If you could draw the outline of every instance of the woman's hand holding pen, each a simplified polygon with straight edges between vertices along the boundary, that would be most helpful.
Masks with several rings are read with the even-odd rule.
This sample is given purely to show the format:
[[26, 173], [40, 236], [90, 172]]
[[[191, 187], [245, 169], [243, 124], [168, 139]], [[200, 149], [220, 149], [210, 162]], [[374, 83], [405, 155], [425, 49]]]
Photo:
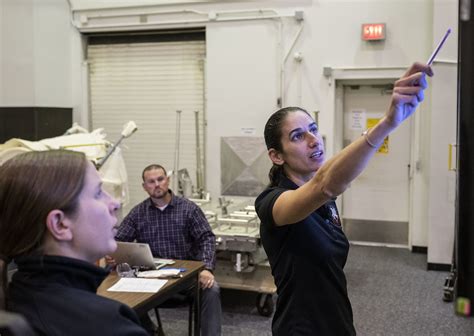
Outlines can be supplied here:
[[418, 105], [424, 98], [424, 91], [427, 87], [426, 75], [431, 76], [433, 75], [433, 71], [429, 65], [418, 63], [414, 63], [400, 79], [395, 82], [390, 106], [385, 117], [385, 119], [389, 126], [394, 129], [400, 125], [405, 120], [414, 113]]

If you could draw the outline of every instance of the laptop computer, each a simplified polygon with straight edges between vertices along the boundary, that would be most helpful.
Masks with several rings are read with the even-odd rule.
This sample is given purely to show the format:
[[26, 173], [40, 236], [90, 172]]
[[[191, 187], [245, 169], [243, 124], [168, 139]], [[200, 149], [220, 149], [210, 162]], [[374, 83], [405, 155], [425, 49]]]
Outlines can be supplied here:
[[145, 243], [123, 242], [117, 242], [117, 248], [115, 252], [111, 255], [115, 260], [117, 264], [123, 263], [127, 263], [133, 267], [141, 267], [150, 269], [155, 270], [160, 268], [174, 263], [174, 260], [166, 259], [154, 258], [151, 252], [149, 245]]

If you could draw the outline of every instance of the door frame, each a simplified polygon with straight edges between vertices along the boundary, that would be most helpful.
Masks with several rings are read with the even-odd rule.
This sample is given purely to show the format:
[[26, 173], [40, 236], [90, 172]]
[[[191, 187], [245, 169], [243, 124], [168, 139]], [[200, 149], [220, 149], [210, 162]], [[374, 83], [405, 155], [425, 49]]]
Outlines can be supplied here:
[[[384, 167], [377, 177], [363, 172], [364, 177], [361, 181], [354, 180], [350, 189], [346, 190], [339, 198], [341, 200], [340, 215], [343, 219], [344, 229], [353, 244], [367, 244], [385, 246], [402, 247], [406, 248], [408, 244], [409, 232], [409, 218], [411, 206], [410, 202], [411, 194], [411, 180], [413, 176], [411, 169], [412, 151], [412, 137], [413, 119], [409, 118], [395, 133], [389, 136], [389, 154], [376, 154], [377, 158], [373, 158], [370, 164], [374, 173]], [[353, 109], [363, 109], [367, 106], [371, 106], [367, 112], [367, 118], [381, 118], [390, 100], [392, 91], [385, 92], [382, 97], [377, 97], [381, 91], [392, 87], [395, 79], [358, 79], [336, 81], [336, 89], [337, 101], [342, 102], [339, 114], [343, 114], [338, 129], [343, 130], [343, 141], [342, 146], [347, 145], [347, 139], [355, 139], [361, 134], [364, 129], [354, 133], [347, 124], [349, 111]], [[393, 193], [384, 196], [385, 200], [379, 200], [384, 203], [379, 205], [383, 210], [374, 209], [371, 211], [367, 209], [362, 212], [355, 210], [354, 206], [359, 202], [367, 202], [373, 194], [363, 201], [366, 196], [356, 192], [356, 190], [369, 192], [373, 188], [381, 188], [386, 191], [393, 189]], [[403, 189], [396, 191], [397, 188], [402, 188], [401, 184], [394, 185], [390, 177], [392, 173], [401, 175], [396, 178], [403, 179]], [[374, 103], [369, 101], [365, 104], [361, 97], [355, 98], [362, 93], [367, 99], [373, 100], [366, 95], [370, 92], [372, 98], [379, 102], [376, 109]], [[359, 240], [354, 236], [350, 234], [364, 231], [369, 235]], [[384, 180], [385, 185], [374, 184], [374, 180]], [[392, 155], [392, 150], [403, 156], [396, 158]], [[358, 86], [360, 90], [351, 90], [352, 86]], [[397, 165], [396, 171], [391, 170], [393, 165]], [[379, 211], [385, 212], [388, 217], [384, 217]], [[398, 166], [402, 161], [404, 166]], [[359, 204], [363, 208], [367, 205]], [[388, 232], [393, 233], [386, 236]], [[348, 99], [352, 100], [351, 104]], [[358, 228], [363, 231], [356, 230]]]
[[[403, 75], [408, 67], [405, 66], [401, 67], [365, 67], [337, 68], [325, 67], [324, 72], [328, 81], [330, 99], [329, 99], [328, 111], [334, 111], [331, 128], [334, 136], [326, 144], [328, 153], [331, 156], [342, 150], [343, 146], [343, 107], [343, 85], [352, 84], [369, 84], [392, 83]], [[411, 129], [411, 142], [410, 165], [409, 195], [408, 242], [408, 248], [412, 249], [413, 220], [420, 215], [415, 212], [421, 210], [414, 206], [413, 187], [417, 177], [415, 173], [416, 168], [414, 162], [419, 163], [420, 142], [417, 130], [420, 128], [420, 121], [419, 114], [415, 113]], [[405, 246], [386, 244], [379, 244], [384, 246], [401, 247]], [[342, 207], [342, 198], [340, 197], [337, 202], [339, 207]], [[374, 245], [369, 242], [368, 245]]]

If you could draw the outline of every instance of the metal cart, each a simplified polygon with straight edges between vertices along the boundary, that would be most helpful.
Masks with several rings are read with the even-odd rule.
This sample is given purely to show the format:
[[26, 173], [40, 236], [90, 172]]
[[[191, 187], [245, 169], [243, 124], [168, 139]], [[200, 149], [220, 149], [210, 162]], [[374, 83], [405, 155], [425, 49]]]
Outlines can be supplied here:
[[[271, 316], [274, 310], [273, 295], [276, 291], [276, 289], [269, 264], [259, 236], [259, 228], [260, 224], [254, 206], [246, 206], [243, 209], [229, 213], [225, 209], [221, 217], [209, 211], [205, 212], [216, 236], [217, 264], [216, 262], [215, 276], [221, 288], [225, 288], [257, 292], [256, 308], [261, 316]], [[223, 205], [223, 201], [220, 201], [221, 208], [226, 209]]]

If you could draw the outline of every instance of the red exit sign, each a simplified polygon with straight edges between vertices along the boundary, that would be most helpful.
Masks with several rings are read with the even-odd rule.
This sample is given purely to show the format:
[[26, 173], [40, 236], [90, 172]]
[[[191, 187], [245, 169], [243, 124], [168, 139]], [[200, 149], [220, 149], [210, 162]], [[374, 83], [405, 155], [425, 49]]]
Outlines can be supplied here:
[[385, 38], [385, 30], [386, 28], [384, 23], [379, 23], [373, 24], [369, 23], [371, 24], [362, 24], [362, 40], [370, 41], [379, 40], [384, 40]]

